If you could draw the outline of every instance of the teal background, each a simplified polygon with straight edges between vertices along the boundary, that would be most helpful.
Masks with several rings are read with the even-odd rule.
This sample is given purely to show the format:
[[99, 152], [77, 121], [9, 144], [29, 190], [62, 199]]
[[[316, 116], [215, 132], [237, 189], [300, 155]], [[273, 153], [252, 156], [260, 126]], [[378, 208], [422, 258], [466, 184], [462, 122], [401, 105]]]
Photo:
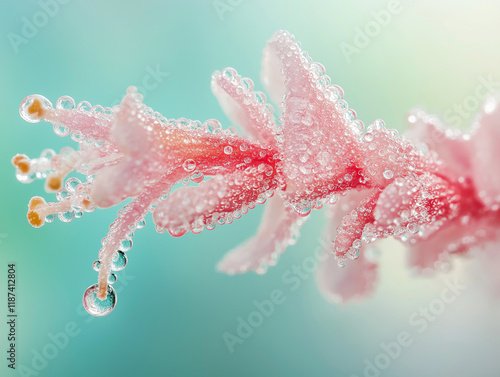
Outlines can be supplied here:
[[[53, 200], [53, 195], [44, 193], [42, 181], [26, 185], [17, 182], [9, 158], [20, 152], [36, 158], [43, 149], [76, 144], [69, 138], [58, 138], [47, 123], [28, 124], [19, 117], [18, 106], [24, 97], [38, 92], [53, 102], [63, 95], [107, 106], [120, 99], [128, 85], [140, 85], [150, 66], [170, 75], [145, 95], [145, 102], [169, 118], [220, 119], [225, 127], [231, 126], [210, 90], [211, 72], [230, 66], [259, 84], [261, 51], [273, 32], [284, 28], [293, 33], [315, 60], [322, 63], [334, 82], [344, 88], [346, 99], [366, 124], [380, 117], [392, 128], [405, 129], [405, 113], [416, 105], [441, 115], [473, 94], [480, 76], [500, 79], [500, 1], [401, 1], [402, 10], [349, 63], [339, 46], [343, 42], [352, 43], [357, 31], [373, 19], [371, 12], [387, 8], [388, 1], [301, 1], [221, 0], [226, 4], [235, 4], [219, 18], [213, 1], [70, 1], [62, 6], [16, 54], [7, 33], [21, 34], [24, 16], [30, 19], [43, 8], [35, 1], [0, 1], [0, 170], [2, 187], [0, 199], [0, 352], [0, 376], [30, 375], [43, 376], [363, 376], [364, 359], [373, 360], [381, 351], [380, 343], [393, 341], [401, 330], [410, 332], [415, 340], [381, 375], [386, 376], [499, 376], [497, 350], [499, 345], [498, 306], [469, 262], [456, 262], [451, 273], [416, 279], [406, 267], [404, 248], [390, 240], [382, 244], [381, 275], [376, 295], [362, 303], [344, 306], [330, 304], [318, 293], [313, 276], [303, 280], [299, 289], [293, 292], [281, 277], [294, 266], [299, 264], [318, 247], [324, 221], [321, 213], [314, 213], [303, 229], [299, 242], [285, 253], [278, 265], [262, 276], [251, 274], [229, 277], [216, 272], [214, 266], [225, 252], [255, 233], [263, 209], [262, 205], [231, 225], [218, 226], [214, 231], [174, 238], [156, 233], [150, 217], [145, 228], [136, 233], [127, 268], [118, 274], [118, 305], [109, 316], [94, 319], [81, 310], [82, 293], [98, 276], [91, 268], [103, 238], [119, 207], [96, 211], [68, 224], [57, 221], [35, 230], [26, 221], [26, 204], [34, 194]], [[468, 289], [419, 335], [408, 322], [409, 315], [440, 295], [444, 278], [459, 275]], [[17, 366], [29, 368], [34, 372], [10, 371], [6, 366], [6, 263], [17, 263], [18, 325]], [[235, 334], [238, 316], [246, 318], [254, 310], [253, 301], [268, 299], [274, 289], [282, 290], [287, 299], [231, 354], [222, 337], [225, 332]], [[69, 326], [77, 325], [77, 333], [46, 365], [33, 364], [34, 354], [50, 349], [51, 337]], [[465, 127], [473, 118], [472, 112], [461, 121]]]

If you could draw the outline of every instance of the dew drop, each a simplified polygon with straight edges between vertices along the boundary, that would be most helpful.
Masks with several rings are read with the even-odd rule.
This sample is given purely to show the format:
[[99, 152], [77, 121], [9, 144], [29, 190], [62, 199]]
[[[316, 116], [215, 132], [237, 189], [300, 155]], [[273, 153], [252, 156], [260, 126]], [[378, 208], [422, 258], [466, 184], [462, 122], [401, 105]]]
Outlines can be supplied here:
[[62, 212], [58, 213], [58, 218], [63, 222], [67, 222], [65, 223], [72, 221], [75, 217], [75, 212], [73, 211], [68, 211], [66, 212]]
[[195, 183], [199, 183], [203, 181], [204, 177], [204, 174], [201, 172], [194, 172], [191, 176], [191, 181]]
[[362, 134], [364, 130], [364, 125], [362, 121], [358, 120], [354, 120], [351, 124], [350, 122], [350, 127], [353, 132], [358, 135]]
[[407, 225], [408, 230], [412, 233], [414, 234], [418, 233], [419, 229], [418, 225], [414, 223], [411, 223]]
[[36, 123], [41, 121], [43, 119], [37, 114], [31, 114], [28, 110], [35, 100], [38, 99], [41, 103], [44, 108], [49, 109], [53, 108], [52, 104], [48, 99], [43, 96], [39, 95], [30, 95], [23, 100], [20, 106], [19, 112], [22, 118], [26, 121], [32, 123]]
[[46, 223], [50, 223], [54, 221], [56, 215], [54, 214], [50, 214], [45, 217], [45, 221]]
[[109, 314], [113, 310], [116, 305], [117, 300], [117, 296], [114, 288], [110, 285], [107, 286], [107, 296], [105, 300], [100, 300], [97, 295], [99, 288], [98, 283], [89, 287], [85, 292], [83, 298], [83, 304], [85, 308], [88, 313], [94, 316], [103, 316]]
[[117, 280], [117, 275], [113, 273], [111, 273], [107, 280], [109, 284], [114, 284]]
[[123, 270], [126, 266], [128, 259], [126, 255], [123, 251], [119, 250], [113, 255], [113, 256], [111, 264], [111, 270], [115, 271], [119, 271]]
[[187, 231], [186, 227], [181, 227], [183, 226], [173, 229], [168, 229], [169, 234], [173, 236], [174, 237], [179, 237], [185, 234]]
[[124, 252], [125, 252], [129, 251], [132, 247], [133, 244], [131, 239], [124, 239], [121, 241], [121, 245], [120, 250]]
[[97, 260], [93, 262], [93, 268], [97, 273], [99, 270], [100, 266], [100, 262], [101, 261]]
[[196, 166], [196, 162], [192, 159], [188, 159], [184, 161], [183, 166], [184, 170], [187, 172], [191, 172], [195, 170]]
[[393, 172], [390, 170], [385, 170], [383, 173], [383, 175], [385, 179], [389, 179], [393, 178]]
[[59, 124], [54, 124], [53, 128], [56, 135], [62, 137], [67, 136], [69, 133], [69, 128], [63, 125]]
[[92, 108], [91, 104], [87, 101], [81, 101], [77, 106], [79, 110], [86, 112], [89, 112]]
[[229, 155], [233, 152], [233, 148], [230, 146], [226, 146], [224, 149], [224, 153], [227, 155]]
[[305, 204], [295, 203], [290, 205], [292, 206], [292, 207], [299, 215], [304, 217], [310, 214], [312, 208], [310, 204]]
[[75, 102], [73, 98], [69, 96], [63, 96], [59, 98], [56, 103], [56, 107], [57, 109], [66, 110], [71, 110], [75, 108]]

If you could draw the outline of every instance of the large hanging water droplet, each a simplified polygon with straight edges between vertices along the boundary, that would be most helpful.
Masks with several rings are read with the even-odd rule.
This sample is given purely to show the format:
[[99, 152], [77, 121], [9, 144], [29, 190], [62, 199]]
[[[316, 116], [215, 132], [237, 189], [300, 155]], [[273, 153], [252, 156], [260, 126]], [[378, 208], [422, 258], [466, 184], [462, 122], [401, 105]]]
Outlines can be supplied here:
[[83, 303], [85, 308], [88, 313], [94, 316], [103, 316], [109, 314], [113, 310], [116, 305], [117, 300], [117, 296], [115, 290], [111, 285], [107, 285], [107, 296], [105, 300], [100, 300], [97, 295], [99, 288], [98, 283], [89, 287], [85, 292], [83, 298]]
[[111, 270], [116, 271], [120, 271], [124, 269], [128, 261], [128, 259], [126, 255], [123, 251], [119, 250], [113, 255], [111, 267]]

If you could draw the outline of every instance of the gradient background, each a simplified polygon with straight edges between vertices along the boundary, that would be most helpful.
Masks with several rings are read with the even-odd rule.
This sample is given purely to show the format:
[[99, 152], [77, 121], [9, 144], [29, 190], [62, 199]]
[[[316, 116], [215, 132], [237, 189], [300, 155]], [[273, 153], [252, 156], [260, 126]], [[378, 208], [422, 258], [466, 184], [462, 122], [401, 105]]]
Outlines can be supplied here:
[[[7, 37], [8, 32], [20, 34], [24, 16], [30, 19], [42, 8], [36, 1], [2, 1], [0, 7], [0, 169], [2, 188], [0, 199], [0, 351], [0, 376], [23, 375], [9, 370], [5, 365], [6, 331], [6, 262], [18, 263], [18, 336], [17, 365], [32, 368], [33, 355], [51, 343], [49, 335], [58, 333], [73, 321], [81, 331], [36, 375], [53, 377], [66, 376], [363, 376], [364, 359], [373, 360], [381, 351], [380, 343], [394, 340], [400, 331], [408, 331], [414, 340], [381, 376], [499, 376], [500, 368], [497, 351], [500, 344], [497, 301], [481, 280], [481, 270], [470, 261], [453, 263], [453, 272], [426, 278], [415, 278], [406, 267], [404, 248], [390, 240], [379, 247], [382, 251], [380, 284], [374, 296], [360, 304], [341, 306], [329, 304], [319, 294], [313, 277], [303, 280], [299, 290], [291, 291], [281, 278], [294, 264], [299, 264], [317, 248], [324, 220], [316, 211], [302, 230], [300, 241], [283, 255], [279, 264], [263, 276], [252, 274], [230, 277], [215, 272], [215, 263], [228, 250], [255, 233], [263, 208], [259, 207], [231, 225], [177, 239], [155, 233], [150, 217], [144, 229], [136, 233], [127, 268], [118, 274], [118, 305], [110, 315], [96, 320], [80, 310], [82, 294], [98, 278], [92, 268], [101, 240], [119, 208], [96, 211], [68, 224], [57, 221], [40, 229], [32, 229], [24, 218], [29, 197], [40, 194], [53, 201], [53, 195], [44, 194], [42, 181], [27, 186], [17, 182], [9, 159], [18, 152], [37, 157], [42, 149], [75, 145], [70, 138], [58, 138], [47, 123], [29, 124], [20, 119], [17, 109], [24, 96], [41, 93], [53, 102], [63, 95], [107, 106], [119, 100], [128, 85], [140, 85], [150, 65], [170, 75], [145, 95], [145, 102], [169, 118], [220, 119], [226, 128], [230, 125], [210, 91], [211, 72], [230, 66], [254, 80], [259, 90], [261, 50], [276, 29], [286, 29], [293, 33], [315, 60], [322, 63], [334, 82], [344, 88], [346, 99], [366, 124], [382, 117], [391, 128], [405, 129], [405, 113], [415, 105], [440, 114], [473, 95], [480, 76], [500, 79], [500, 1], [433, 0], [401, 1], [403, 10], [349, 62], [339, 47], [342, 42], [353, 43], [357, 27], [363, 29], [372, 18], [371, 11], [387, 8], [388, 1], [257, 1], [243, 0], [220, 18], [212, 1], [68, 1], [16, 54]], [[223, 332], [235, 333], [238, 316], [246, 317], [254, 310], [253, 301], [267, 299], [273, 289], [282, 289], [287, 300], [231, 355], [222, 338]], [[420, 335], [408, 322], [409, 315], [440, 296], [444, 278], [458, 275], [468, 289]], [[473, 117], [472, 113], [461, 122], [466, 126]]]

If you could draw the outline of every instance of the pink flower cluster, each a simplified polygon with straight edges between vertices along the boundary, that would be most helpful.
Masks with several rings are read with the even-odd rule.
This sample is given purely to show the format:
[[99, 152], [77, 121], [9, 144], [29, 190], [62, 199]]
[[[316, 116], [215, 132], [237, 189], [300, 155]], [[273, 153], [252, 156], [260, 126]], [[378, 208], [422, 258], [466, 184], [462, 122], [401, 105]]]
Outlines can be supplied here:
[[[118, 271], [125, 267], [134, 231], [143, 226], [146, 214], [151, 211], [158, 231], [180, 236], [189, 231], [196, 233], [237, 219], [258, 204], [268, 202], [257, 235], [226, 255], [218, 266], [219, 270], [234, 274], [253, 270], [262, 274], [297, 239], [300, 228], [312, 210], [327, 206], [328, 230], [334, 257], [326, 259], [318, 272], [319, 287], [331, 300], [344, 301], [366, 295], [374, 287], [377, 265], [366, 246], [378, 239], [391, 236], [409, 244], [412, 266], [431, 267], [434, 262], [498, 239], [500, 224], [500, 175], [490, 171], [500, 153], [496, 145], [500, 140], [500, 110], [497, 99], [488, 100], [470, 132], [464, 133], [447, 129], [435, 118], [418, 111], [409, 115], [410, 131], [405, 139], [378, 119], [366, 128], [344, 99], [342, 88], [332, 84], [322, 65], [314, 62], [289, 33], [281, 30], [273, 36], [263, 51], [262, 82], [271, 99], [280, 106], [278, 120], [264, 93], [254, 90], [253, 82], [229, 67], [212, 75], [212, 91], [231, 121], [246, 133], [244, 138], [214, 120], [202, 122], [185, 119], [168, 119], [143, 104], [142, 96], [130, 87], [120, 105], [110, 109], [81, 102], [76, 106], [72, 97], [60, 97], [54, 108], [47, 99], [39, 95], [28, 96], [21, 104], [20, 115], [29, 122], [48, 121], [59, 136], [70, 135], [79, 145], [79, 150], [65, 148], [58, 154], [46, 149], [38, 159], [17, 154], [13, 159], [19, 181], [27, 183], [37, 178], [46, 179], [46, 191], [56, 192], [57, 202], [49, 203], [39, 197], [31, 198], [27, 218], [36, 228], [58, 217], [63, 221], [70, 221], [86, 212], [118, 204], [128, 198], [134, 198], [118, 214], [102, 244], [94, 269], [99, 272], [98, 283], [87, 290], [84, 296], [85, 307], [92, 315], [105, 315], [115, 307], [116, 294], [112, 286]], [[86, 176], [86, 182], [66, 176], [75, 171]], [[341, 270], [348, 259], [358, 259]], [[171, 192], [177, 182], [185, 185]]]

